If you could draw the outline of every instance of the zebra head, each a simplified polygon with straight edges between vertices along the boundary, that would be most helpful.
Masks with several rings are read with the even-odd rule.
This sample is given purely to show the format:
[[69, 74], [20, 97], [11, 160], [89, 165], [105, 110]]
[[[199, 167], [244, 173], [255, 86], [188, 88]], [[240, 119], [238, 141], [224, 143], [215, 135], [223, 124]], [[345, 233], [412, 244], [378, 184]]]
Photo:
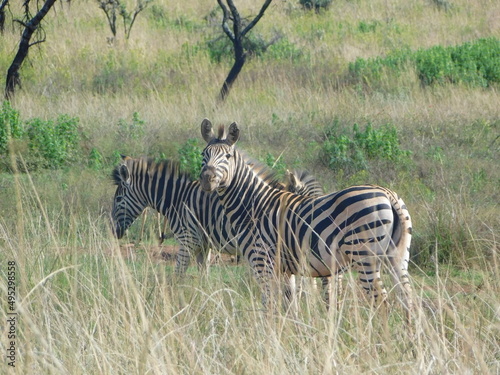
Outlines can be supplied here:
[[292, 171], [286, 170], [286, 181], [284, 189], [290, 192], [301, 195], [305, 195], [315, 197], [319, 196], [324, 195], [323, 189], [318, 180], [308, 172], [304, 170], [298, 171]]
[[122, 155], [123, 163], [114, 169], [112, 176], [113, 181], [117, 188], [114, 196], [111, 219], [114, 234], [118, 239], [122, 238], [125, 232], [146, 207], [138, 198], [133, 188], [133, 184], [129, 169], [127, 165], [127, 160], [133, 160], [130, 158]]
[[234, 146], [239, 138], [239, 129], [236, 123], [230, 124], [228, 135], [224, 139], [224, 126], [219, 127], [218, 137], [215, 137], [211, 123], [208, 119], [204, 119], [201, 125], [201, 132], [202, 136], [207, 143], [207, 145], [203, 151], [202, 169], [200, 176], [200, 183], [203, 190], [208, 192], [212, 192], [216, 190], [220, 191], [229, 186], [234, 174], [234, 162], [230, 159], [234, 159]]

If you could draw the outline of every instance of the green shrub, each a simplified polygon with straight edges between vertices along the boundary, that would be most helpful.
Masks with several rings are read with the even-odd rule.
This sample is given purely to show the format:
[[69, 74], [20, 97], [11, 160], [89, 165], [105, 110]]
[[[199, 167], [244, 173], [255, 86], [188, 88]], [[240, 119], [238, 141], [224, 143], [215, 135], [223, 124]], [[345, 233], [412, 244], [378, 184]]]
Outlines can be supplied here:
[[399, 164], [405, 162], [410, 154], [409, 151], [401, 150], [399, 143], [399, 139], [396, 128], [390, 124], [385, 124], [376, 129], [369, 123], [366, 125], [364, 130], [360, 130], [359, 125], [355, 123], [352, 128], [352, 133], [348, 133], [339, 129], [338, 121], [327, 129], [321, 151], [321, 159], [328, 167], [334, 170], [341, 170], [345, 173], [354, 173], [361, 170], [368, 169], [370, 160], [384, 160]]
[[11, 107], [10, 103], [8, 101], [4, 101], [0, 110], [0, 155], [4, 155], [7, 153], [9, 140], [12, 139], [20, 139], [23, 135], [23, 129], [22, 124], [19, 117], [19, 112]]
[[[233, 44], [226, 35], [222, 35], [206, 42], [209, 56], [212, 62], [219, 63], [227, 59], [232, 59], [234, 54], [233, 51]], [[260, 34], [256, 33], [249, 33], [243, 40], [243, 47], [249, 56], [262, 56], [268, 47], [268, 44]]]
[[358, 25], [358, 31], [360, 31], [362, 33], [366, 33], [375, 32], [378, 26], [380, 26], [380, 22], [379, 22], [375, 20], [375, 21], [368, 22], [370, 21], [360, 21]]
[[268, 152], [265, 157], [263, 161], [267, 166], [274, 170], [275, 173], [278, 178], [283, 178], [287, 169], [287, 167], [285, 163], [281, 157], [275, 158], [274, 155]]
[[412, 52], [405, 49], [395, 51], [385, 57], [380, 57], [369, 59], [358, 58], [355, 62], [349, 64], [349, 77], [356, 83], [363, 83], [372, 87], [377, 85], [384, 73], [388, 76], [398, 75], [409, 66], [413, 66], [423, 86], [429, 85], [450, 83], [454, 84], [461, 83], [477, 87], [486, 87], [500, 82], [500, 40], [493, 38], [486, 38], [456, 46], [449, 47], [437, 46]]
[[401, 150], [399, 144], [399, 139], [396, 128], [390, 124], [384, 124], [378, 129], [373, 128], [372, 124], [367, 124], [364, 131], [360, 130], [358, 124], [353, 124], [354, 141], [356, 146], [362, 150], [368, 159], [383, 159], [397, 162], [406, 157], [409, 156], [410, 152]]
[[55, 121], [51, 120], [44, 121], [38, 118], [32, 119], [26, 122], [28, 140], [29, 154], [28, 160], [31, 168], [36, 167], [58, 168], [71, 162], [76, 160], [78, 153], [78, 149], [80, 137], [78, 126], [79, 122], [78, 118], [72, 118], [66, 115], [60, 115]]
[[193, 179], [198, 179], [201, 169], [202, 161], [202, 148], [198, 144], [198, 138], [193, 138], [188, 140], [178, 149], [178, 153], [180, 161], [181, 170], [188, 173]]
[[349, 77], [356, 83], [361, 83], [370, 87], [378, 87], [382, 82], [383, 78], [390, 77], [399, 76], [401, 72], [405, 70], [408, 65], [408, 63], [412, 61], [412, 56], [410, 51], [406, 49], [401, 49], [403, 50], [394, 51], [385, 57], [378, 57], [371, 59], [366, 59], [358, 58], [353, 63], [349, 63], [348, 70]]
[[290, 39], [283, 37], [269, 47], [267, 52], [265, 56], [267, 59], [271, 59], [279, 61], [288, 60], [293, 62], [302, 61], [306, 55], [302, 50], [293, 43], [288, 40]]
[[88, 164], [89, 168], [96, 170], [101, 170], [104, 164], [104, 158], [100, 152], [95, 148], [92, 148], [90, 152], [88, 160]]
[[451, 51], [449, 48], [445, 48], [441, 46], [436, 46], [426, 50], [420, 50], [415, 53], [415, 60], [417, 72], [420, 80], [424, 85], [430, 85], [436, 83], [442, 84], [443, 83], [456, 83], [457, 78], [457, 68], [455, 65], [451, 56]]
[[332, 1], [333, 0], [299, 0], [300, 5], [305, 9], [311, 10], [312, 9], [318, 11], [322, 9], [326, 9], [331, 5]]

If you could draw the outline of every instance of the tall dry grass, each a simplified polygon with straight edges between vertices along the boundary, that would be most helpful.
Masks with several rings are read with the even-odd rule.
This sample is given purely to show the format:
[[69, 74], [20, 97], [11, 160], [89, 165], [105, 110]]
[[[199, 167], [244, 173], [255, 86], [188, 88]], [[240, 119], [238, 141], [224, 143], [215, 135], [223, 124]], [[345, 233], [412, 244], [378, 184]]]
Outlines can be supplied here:
[[[318, 291], [305, 284], [298, 315], [263, 311], [258, 291], [246, 266], [223, 265], [213, 266], [208, 276], [192, 271], [183, 279], [174, 279], [171, 267], [153, 255], [154, 246], [145, 242], [137, 251], [127, 252], [110, 236], [106, 215], [96, 216], [90, 210], [85, 214], [73, 212], [63, 215], [44, 204], [33, 182], [20, 180], [18, 186], [24, 203], [14, 222], [0, 221], [2, 280], [6, 280], [6, 261], [16, 261], [17, 305], [16, 367], [5, 373], [118, 374], [199, 374], [218, 373], [222, 374], [263, 373], [275, 374], [360, 373], [498, 373], [500, 293], [498, 252], [488, 257], [478, 252], [480, 269], [462, 271], [436, 263], [427, 274], [414, 269], [412, 281], [415, 292], [414, 335], [410, 336], [394, 291], [390, 289], [389, 335], [384, 333], [381, 317], [363, 300], [355, 275], [347, 274], [340, 308], [327, 312]], [[5, 291], [2, 283], [2, 322], [7, 321]], [[6, 331], [2, 330], [1, 351], [6, 352]]]

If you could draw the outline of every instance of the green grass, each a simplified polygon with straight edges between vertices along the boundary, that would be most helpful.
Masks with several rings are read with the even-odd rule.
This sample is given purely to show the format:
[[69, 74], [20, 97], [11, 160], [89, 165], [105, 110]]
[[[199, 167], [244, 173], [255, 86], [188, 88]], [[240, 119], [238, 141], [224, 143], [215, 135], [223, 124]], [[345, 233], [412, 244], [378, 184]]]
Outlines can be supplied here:
[[[460, 48], [464, 57], [477, 57], [477, 40], [499, 40], [499, 2], [455, 0], [446, 9], [431, 2], [380, 1], [334, 1], [326, 12], [304, 12], [298, 2], [274, 2], [254, 30], [259, 45], [281, 32], [282, 38], [266, 52], [247, 61], [224, 106], [217, 102], [217, 94], [231, 66], [231, 59], [212, 60], [206, 43], [221, 34], [216, 2], [158, 0], [139, 15], [128, 42], [120, 33], [112, 46], [106, 39], [111, 35], [102, 11], [93, 2], [62, 4], [45, 19], [46, 42], [33, 47], [20, 72], [23, 85], [12, 101], [6, 118], [15, 125], [15, 140], [7, 146], [4, 130], [0, 133], [0, 290], [4, 291], [7, 261], [16, 260], [19, 309], [17, 367], [12, 373], [198, 374], [371, 373], [495, 373], [499, 372], [498, 311], [500, 290], [499, 275], [500, 116], [498, 84], [468, 84], [466, 80], [446, 78], [426, 59], [427, 72], [438, 78], [436, 83], [422, 84], [416, 65], [390, 60], [399, 53], [438, 54]], [[375, 183], [394, 189], [406, 202], [413, 221], [411, 276], [416, 295], [415, 336], [410, 340], [393, 290], [389, 338], [382, 332], [380, 319], [361, 298], [353, 275], [346, 276], [346, 296], [340, 310], [327, 313], [317, 292], [307, 284], [297, 316], [263, 313], [258, 289], [247, 266], [213, 265], [208, 276], [202, 276], [193, 264], [184, 280], [173, 277], [173, 264], [159, 257], [156, 219], [148, 218], [143, 242], [139, 242], [140, 223], [135, 224], [121, 243], [112, 238], [108, 222], [114, 188], [108, 176], [122, 154], [183, 159], [187, 170], [194, 175], [202, 142], [198, 127], [205, 116], [216, 124], [237, 121], [242, 130], [240, 147], [283, 173], [286, 168], [305, 168], [318, 177], [327, 192], [354, 184]], [[25, 132], [31, 122], [47, 126], [61, 117], [78, 120], [77, 146], [58, 170], [43, 159], [27, 174], [33, 155]], [[327, 139], [337, 147], [356, 147], [365, 159], [355, 169], [331, 167], [323, 159]], [[11, 27], [9, 16], [0, 47], [0, 71], [7, 72], [19, 42], [19, 32]], [[348, 67], [356, 62], [388, 64], [377, 75], [354, 80]], [[60, 161], [64, 144], [55, 136], [39, 146]], [[237, 3], [242, 16], [255, 15], [260, 7], [252, 1], [244, 0]], [[475, 82], [475, 71], [467, 62], [458, 74]], [[6, 321], [6, 298], [1, 298], [2, 323]], [[6, 352], [5, 330], [1, 329], [0, 350]], [[12, 6], [13, 16], [20, 17], [20, 9]], [[395, 148], [399, 157], [388, 157]], [[329, 156], [338, 156], [333, 146]], [[354, 124], [360, 125], [355, 138]]]

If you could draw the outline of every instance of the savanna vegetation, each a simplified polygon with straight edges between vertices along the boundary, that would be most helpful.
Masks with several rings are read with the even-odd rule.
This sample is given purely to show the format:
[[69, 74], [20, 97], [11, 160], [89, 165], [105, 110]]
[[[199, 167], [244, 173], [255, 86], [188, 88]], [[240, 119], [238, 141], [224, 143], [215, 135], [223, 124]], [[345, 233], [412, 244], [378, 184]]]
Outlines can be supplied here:
[[[98, 1], [57, 2], [43, 21], [45, 42], [34, 45], [19, 72], [21, 83], [12, 99], [0, 106], [0, 272], [2, 373], [121, 374], [216, 374], [498, 373], [500, 369], [500, 93], [500, 2], [487, 0], [411, 1], [394, 0], [274, 1], [247, 37], [247, 60], [224, 103], [218, 100], [220, 87], [233, 63], [231, 45], [221, 28], [222, 13], [216, 1], [152, 0], [130, 21], [138, 2], [123, 2], [128, 24], [117, 23], [114, 33]], [[416, 303], [414, 335], [410, 338], [392, 289], [389, 335], [385, 335], [378, 314], [361, 297], [354, 274], [347, 274], [340, 309], [327, 312], [318, 291], [305, 281], [298, 315], [262, 311], [258, 289], [245, 264], [216, 263], [205, 276], [192, 266], [186, 278], [174, 278], [172, 262], [159, 255], [166, 247], [158, 247], [154, 219], [148, 219], [146, 236], [139, 242], [139, 222], [121, 242], [114, 239], [108, 225], [114, 188], [109, 177], [121, 154], [176, 159], [195, 178], [203, 144], [198, 127], [205, 116], [216, 124], [237, 121], [243, 131], [239, 146], [283, 175], [287, 168], [304, 168], [315, 174], [328, 192], [359, 183], [381, 184], [398, 192], [406, 202], [414, 224], [411, 271]], [[19, 45], [21, 5], [11, 1], [0, 37], [0, 72], [6, 73]], [[16, 307], [15, 368], [8, 366], [10, 306]], [[241, 0], [236, 3], [242, 17], [252, 19], [264, 3]], [[8, 301], [8, 262], [15, 262], [16, 303]]]

